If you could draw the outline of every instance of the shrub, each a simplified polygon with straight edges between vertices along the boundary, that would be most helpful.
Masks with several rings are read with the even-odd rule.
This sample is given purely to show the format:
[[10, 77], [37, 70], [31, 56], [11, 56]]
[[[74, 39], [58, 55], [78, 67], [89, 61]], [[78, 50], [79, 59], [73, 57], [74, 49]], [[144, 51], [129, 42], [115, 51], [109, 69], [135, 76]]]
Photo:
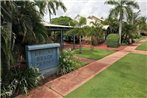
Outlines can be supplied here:
[[23, 69], [18, 68], [14, 68], [10, 70], [10, 72], [6, 75], [5, 76], [2, 80], [2, 86], [1, 97], [3, 98], [7, 98], [11, 97], [10, 98], [15, 96], [21, 93], [23, 93], [27, 94], [28, 92], [28, 90], [33, 89], [31, 88], [37, 87], [41, 79], [41, 74], [40, 76], [39, 70], [38, 68], [32, 67], [33, 68], [28, 68], [21, 70]]
[[57, 74], [60, 75], [62, 75], [70, 72], [78, 68], [79, 68], [80, 65], [79, 64], [75, 56], [73, 51], [69, 50], [66, 50], [62, 52], [60, 57], [59, 58], [59, 63], [58, 68], [59, 66]]
[[108, 47], [110, 47], [115, 48], [119, 46], [119, 35], [117, 34], [109, 34], [106, 41]]

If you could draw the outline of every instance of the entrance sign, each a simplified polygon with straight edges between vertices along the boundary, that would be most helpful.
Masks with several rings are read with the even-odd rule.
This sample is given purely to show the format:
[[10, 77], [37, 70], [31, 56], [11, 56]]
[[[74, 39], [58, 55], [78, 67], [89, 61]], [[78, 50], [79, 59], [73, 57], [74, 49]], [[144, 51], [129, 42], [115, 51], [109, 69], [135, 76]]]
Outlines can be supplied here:
[[54, 44], [48, 44], [34, 45], [30, 45], [26, 46], [26, 55], [27, 63], [31, 68], [31, 66], [35, 66], [39, 68], [42, 75], [46, 75], [44, 76], [54, 74], [57, 70], [57, 66], [59, 62], [59, 49], [60, 45], [56, 43], [52, 43]]

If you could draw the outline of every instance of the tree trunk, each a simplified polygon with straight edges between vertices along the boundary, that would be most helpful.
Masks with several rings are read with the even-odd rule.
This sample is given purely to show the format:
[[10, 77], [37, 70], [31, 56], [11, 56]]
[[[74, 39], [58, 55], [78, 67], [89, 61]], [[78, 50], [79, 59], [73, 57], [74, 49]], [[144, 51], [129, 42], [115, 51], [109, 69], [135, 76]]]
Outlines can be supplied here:
[[49, 22], [51, 25], [51, 13], [49, 11]]
[[80, 47], [80, 55], [82, 53], [82, 49], [81, 40], [81, 35], [79, 39]]
[[93, 36], [91, 36], [91, 50], [93, 50], [93, 45], [92, 40], [93, 42]]
[[119, 44], [121, 44], [121, 39], [122, 27], [122, 22], [120, 20], [119, 25], [119, 35], [120, 39], [119, 40]]
[[[7, 24], [9, 31], [9, 36], [8, 45], [9, 49], [7, 49], [11, 52], [12, 52], [11, 48], [12, 50], [11, 46], [12, 36], [12, 23], [7, 23]], [[10, 70], [11, 62], [11, 58], [12, 57], [8, 56], [8, 58], [7, 62], [8, 60], [7, 65], [7, 70]]]
[[73, 34], [73, 49], [75, 49], [75, 34]]
[[119, 44], [121, 44], [121, 40], [122, 30], [122, 20], [123, 16], [121, 12], [120, 14], [119, 25], [119, 38], [120, 36], [119, 40]]

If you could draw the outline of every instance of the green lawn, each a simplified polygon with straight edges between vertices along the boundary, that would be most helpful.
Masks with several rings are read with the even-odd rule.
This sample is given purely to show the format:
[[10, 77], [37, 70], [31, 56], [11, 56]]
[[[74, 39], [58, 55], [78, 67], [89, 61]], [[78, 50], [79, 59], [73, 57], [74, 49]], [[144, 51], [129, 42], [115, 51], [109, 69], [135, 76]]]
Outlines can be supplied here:
[[134, 54], [129, 54], [114, 64], [106, 70], [99, 74], [89, 81], [74, 91], [69, 94], [70, 95], [65, 96], [65, 98], [147, 98], [147, 57], [146, 55]]
[[114, 53], [114, 51], [101, 49], [96, 49], [92, 50], [89, 48], [82, 48], [82, 54], [79, 54], [79, 49], [75, 50], [75, 52], [77, 55], [78, 56], [91, 59], [98, 60], [104, 57], [113, 53]]
[[142, 50], [147, 51], [147, 41], [145, 42], [141, 45], [136, 48], [138, 50]]

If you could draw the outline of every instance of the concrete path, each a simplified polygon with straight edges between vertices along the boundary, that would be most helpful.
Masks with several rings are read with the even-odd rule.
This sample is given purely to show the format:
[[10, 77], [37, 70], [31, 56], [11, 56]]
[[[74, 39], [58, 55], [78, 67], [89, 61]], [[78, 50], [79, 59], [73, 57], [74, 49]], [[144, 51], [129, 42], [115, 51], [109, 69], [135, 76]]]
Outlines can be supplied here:
[[133, 53], [140, 54], [147, 55], [147, 51], [135, 50], [130, 51]]
[[32, 90], [28, 96], [23, 96], [21, 95], [16, 98], [62, 98], [86, 82], [107, 68], [120, 59], [125, 56], [129, 53], [134, 53], [145, 54], [147, 55], [146, 51], [135, 50], [135, 48], [142, 44], [143, 42], [147, 41], [147, 39], [143, 39], [145, 40], [141, 40], [139, 43], [135, 44], [132, 45], [125, 48], [124, 49], [107, 56], [97, 61], [95, 61], [79, 69], [68, 74], [62, 76], [45, 84], [44, 86], [36, 88], [37, 89]]

